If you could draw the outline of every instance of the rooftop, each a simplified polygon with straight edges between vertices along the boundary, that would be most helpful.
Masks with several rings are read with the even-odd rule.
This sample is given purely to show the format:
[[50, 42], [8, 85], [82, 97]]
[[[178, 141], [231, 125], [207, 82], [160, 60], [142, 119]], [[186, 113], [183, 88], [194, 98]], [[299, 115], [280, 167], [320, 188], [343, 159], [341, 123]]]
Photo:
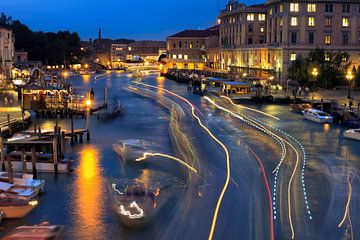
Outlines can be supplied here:
[[219, 26], [217, 25], [214, 26], [205, 30], [185, 30], [183, 31], [170, 36], [167, 38], [176, 38], [180, 37], [184, 38], [188, 37], [189, 38], [205, 38], [210, 37], [215, 34], [219, 30]]

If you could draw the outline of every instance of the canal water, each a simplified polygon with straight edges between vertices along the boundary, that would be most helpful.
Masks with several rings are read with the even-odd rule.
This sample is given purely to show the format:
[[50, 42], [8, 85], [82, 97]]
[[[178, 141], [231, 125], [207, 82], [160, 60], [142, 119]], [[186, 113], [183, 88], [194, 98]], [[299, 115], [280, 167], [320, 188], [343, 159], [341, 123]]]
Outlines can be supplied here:
[[[5, 230], [0, 233], [0, 237], [16, 226], [21, 225], [37, 224], [44, 221], [65, 226], [64, 239], [181, 239], [176, 236], [164, 235], [165, 230], [171, 221], [182, 193], [186, 187], [186, 181], [179, 166], [172, 162], [153, 163], [144, 168], [125, 165], [112, 150], [112, 145], [121, 139], [142, 139], [157, 143], [167, 154], [174, 154], [169, 131], [169, 113], [158, 102], [129, 92], [126, 86], [132, 81], [128, 75], [119, 72], [109, 74], [95, 80], [93, 76], [80, 76], [69, 79], [72, 85], [85, 94], [93, 87], [95, 94], [95, 106], [103, 103], [103, 88], [108, 88], [110, 103], [112, 98], [119, 98], [125, 109], [125, 115], [108, 121], [98, 120], [97, 115], [92, 115], [90, 123], [91, 139], [89, 143], [67, 147], [66, 156], [74, 161], [74, 172], [67, 174], [60, 174], [56, 177], [51, 174], [40, 174], [39, 178], [46, 179], [46, 192], [39, 200], [39, 206], [26, 217], [20, 220], [5, 220], [0, 226]], [[258, 118], [290, 133], [303, 143], [308, 153], [308, 166], [306, 175], [313, 220], [320, 227], [307, 239], [323, 239], [327, 234], [329, 239], [340, 239], [347, 228], [334, 228], [341, 219], [345, 209], [348, 192], [346, 177], [350, 172], [354, 172], [351, 212], [353, 229], [360, 225], [359, 209], [360, 199], [359, 179], [360, 161], [360, 143], [342, 139], [343, 128], [335, 125], [321, 125], [304, 121], [300, 115], [290, 113], [287, 106], [264, 105], [262, 106], [252, 106], [279, 117], [281, 121], [274, 121], [262, 116]], [[112, 204], [110, 185], [124, 179], [136, 179], [152, 186], [170, 185], [168, 203], [150, 226], [143, 229], [132, 230], [122, 226]], [[228, 132], [223, 131], [217, 122], [224, 122], [229, 116], [211, 117], [214, 113], [199, 96], [187, 92], [186, 86], [150, 74], [145, 80], [149, 84], [161, 86], [187, 97], [202, 111], [215, 134], [220, 134], [223, 139], [229, 138], [228, 143], [232, 143], [231, 134], [237, 134], [269, 162], [264, 164], [270, 180], [274, 177], [269, 173], [274, 166], [273, 156], [266, 156], [264, 144], [259, 138], [252, 138], [252, 133], [245, 133], [238, 129]], [[248, 224], [249, 219], [242, 219], [243, 223], [228, 223], [229, 228], [224, 231], [221, 239], [232, 239], [236, 236], [241, 236], [241, 232], [237, 235], [232, 235], [232, 226]], [[38, 122], [42, 129], [53, 129], [55, 121], [44, 119]], [[79, 118], [75, 120], [75, 128], [85, 128], [85, 119]], [[189, 222], [204, 221], [211, 221], [198, 215], [191, 219], [182, 219]], [[69, 129], [70, 123], [68, 119], [61, 119], [60, 126], [64, 129]], [[208, 210], [211, 214], [213, 208], [210, 205]]]

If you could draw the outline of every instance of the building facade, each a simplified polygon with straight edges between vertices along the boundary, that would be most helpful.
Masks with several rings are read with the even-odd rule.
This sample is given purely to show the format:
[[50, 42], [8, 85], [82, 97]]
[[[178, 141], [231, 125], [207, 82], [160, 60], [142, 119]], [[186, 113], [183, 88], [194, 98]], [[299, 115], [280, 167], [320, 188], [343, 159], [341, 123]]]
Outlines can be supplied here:
[[127, 44], [112, 44], [111, 47], [111, 52], [110, 57], [111, 67], [113, 68], [117, 68], [122, 67], [122, 62], [126, 61]]
[[166, 60], [166, 68], [171, 69], [204, 70], [205, 67], [209, 67], [213, 68], [216, 67], [220, 60], [219, 53], [219, 29], [216, 25], [215, 27], [204, 30], [186, 30], [173, 35], [167, 38], [167, 49], [168, 57]]
[[131, 43], [127, 45], [127, 60], [142, 60], [148, 62], [157, 62], [161, 54], [165, 51], [166, 51], [166, 42], [164, 41], [152, 41], [146, 40], [148, 41], [138, 41]]
[[11, 78], [11, 72], [13, 64], [13, 61], [15, 50], [14, 44], [15, 40], [14, 36], [11, 30], [4, 28], [0, 28], [0, 78], [4, 78], [9, 79]]
[[266, 5], [254, 5], [249, 7], [232, 0], [220, 14], [221, 64], [222, 69], [230, 69], [236, 73], [251, 76], [256, 79], [275, 79], [279, 81], [286, 81], [288, 76], [288, 69], [292, 61], [296, 60], [300, 55], [305, 55], [315, 48], [321, 48], [330, 53], [349, 53], [351, 64], [356, 66], [360, 65], [360, 0], [346, 0], [342, 1], [330, 0], [306, 0], [298, 1], [276, 0], [269, 0]]

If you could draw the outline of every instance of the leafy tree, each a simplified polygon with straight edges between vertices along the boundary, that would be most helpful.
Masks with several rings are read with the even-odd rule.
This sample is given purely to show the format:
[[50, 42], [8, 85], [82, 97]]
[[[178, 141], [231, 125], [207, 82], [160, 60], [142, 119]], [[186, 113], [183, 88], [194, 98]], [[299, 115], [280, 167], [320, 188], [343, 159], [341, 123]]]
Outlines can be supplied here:
[[[325, 88], [332, 88], [335, 86], [347, 84], [346, 83], [345, 73], [352, 63], [349, 60], [349, 55], [346, 53], [328, 53], [323, 49], [316, 48], [318, 49], [313, 50], [304, 58], [301, 56], [289, 66], [289, 77], [294, 80], [298, 81], [302, 85], [307, 85]], [[312, 77], [312, 72], [314, 68], [318, 69], [318, 75], [315, 80], [313, 75]]]

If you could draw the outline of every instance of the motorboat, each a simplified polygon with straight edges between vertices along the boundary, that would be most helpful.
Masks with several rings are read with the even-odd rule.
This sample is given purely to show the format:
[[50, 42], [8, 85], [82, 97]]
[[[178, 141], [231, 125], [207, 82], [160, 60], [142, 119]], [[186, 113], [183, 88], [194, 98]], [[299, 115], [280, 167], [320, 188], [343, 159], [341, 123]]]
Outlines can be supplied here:
[[159, 202], [160, 190], [159, 188], [155, 189], [151, 189], [147, 184], [136, 182], [131, 185], [126, 185], [119, 188], [114, 182], [112, 185], [112, 191], [114, 199], [114, 205], [115, 209], [119, 216], [122, 224], [128, 227], [135, 228], [142, 227], [150, 224], [157, 214], [163, 205], [163, 204]]
[[[15, 185], [32, 188], [37, 191], [37, 195], [43, 192], [44, 192], [45, 182], [45, 180], [35, 179], [33, 179], [33, 175], [31, 174], [25, 174], [17, 173], [13, 173], [13, 180]], [[0, 172], [0, 181], [4, 182], [8, 182], [9, 176], [7, 172]]]
[[63, 232], [63, 227], [58, 225], [37, 225], [33, 226], [20, 226], [16, 228], [3, 238], [5, 240], [18, 240], [29, 239], [48, 240], [57, 240], [61, 238], [62, 230]]
[[6, 193], [10, 194], [10, 195], [23, 197], [27, 199], [32, 199], [38, 196], [39, 192], [40, 192], [40, 188], [36, 188], [27, 186], [24, 186], [13, 183], [4, 182], [0, 181], [0, 191]]
[[[55, 170], [53, 156], [53, 154], [40, 152], [36, 152], [36, 167], [38, 172], [54, 172]], [[21, 160], [22, 151], [14, 151], [9, 153], [7, 157], [9, 157], [12, 163], [13, 169], [15, 171], [21, 171], [23, 167]], [[73, 160], [63, 159], [62, 160], [58, 160], [57, 167], [58, 165], [58, 172], [61, 173], [66, 173], [72, 170], [72, 166]], [[25, 152], [26, 160], [26, 168], [28, 172], [32, 172], [31, 152]]]
[[316, 109], [307, 109], [303, 111], [302, 112], [304, 116], [304, 119], [319, 123], [332, 123], [333, 121], [333, 117], [329, 114]]
[[307, 103], [300, 103], [298, 104], [292, 104], [290, 105], [291, 111], [298, 113], [302, 113], [305, 110], [310, 109], [312, 108], [311, 104]]
[[136, 160], [142, 157], [143, 157], [144, 153], [153, 151], [149, 148], [151, 147], [155, 147], [157, 145], [154, 143], [143, 140], [134, 139], [130, 139], [128, 140], [124, 140], [117, 143], [113, 145], [113, 150], [120, 156], [123, 161], [128, 163], [129, 162], [134, 163], [138, 162]]
[[344, 134], [344, 138], [360, 141], [360, 129], [352, 129], [345, 131]]
[[1, 195], [0, 193], [0, 211], [2, 214], [2, 218], [7, 219], [22, 218], [26, 216], [29, 213], [38, 205], [38, 201], [36, 200], [29, 200], [25, 198], [20, 197], [2, 193]]

